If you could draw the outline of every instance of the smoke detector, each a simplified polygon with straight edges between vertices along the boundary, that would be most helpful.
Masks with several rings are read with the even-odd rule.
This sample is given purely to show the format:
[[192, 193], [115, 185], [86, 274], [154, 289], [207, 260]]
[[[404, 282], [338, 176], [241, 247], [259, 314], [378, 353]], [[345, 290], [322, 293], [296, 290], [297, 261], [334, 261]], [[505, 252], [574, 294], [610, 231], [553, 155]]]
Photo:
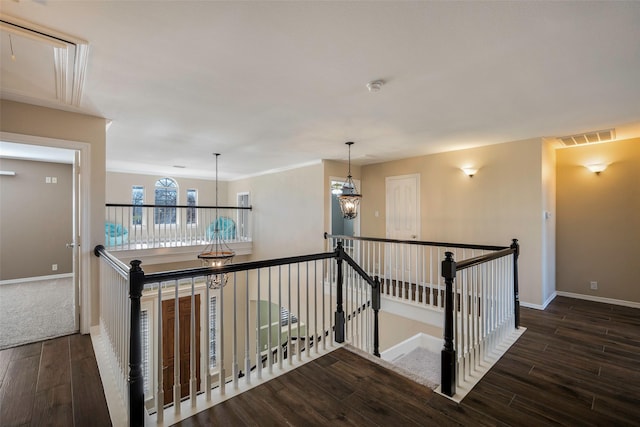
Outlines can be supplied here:
[[384, 84], [385, 82], [382, 80], [376, 80], [369, 82], [367, 85], [369, 92], [379, 92]]

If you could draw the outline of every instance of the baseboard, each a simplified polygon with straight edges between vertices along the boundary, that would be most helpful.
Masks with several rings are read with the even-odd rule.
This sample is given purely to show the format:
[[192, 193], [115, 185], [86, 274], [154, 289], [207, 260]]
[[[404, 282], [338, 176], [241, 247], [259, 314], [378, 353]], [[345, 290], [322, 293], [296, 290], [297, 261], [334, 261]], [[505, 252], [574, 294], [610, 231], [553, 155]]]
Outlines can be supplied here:
[[0, 286], [5, 285], [18, 284], [35, 282], [40, 281], [50, 281], [72, 277], [73, 277], [73, 273], [63, 273], [61, 274], [50, 275], [44, 276], [38, 276], [23, 278], [16, 279], [12, 279], [0, 281]]
[[553, 300], [557, 295], [557, 292], [553, 292], [549, 297], [542, 305], [529, 303], [520, 301], [520, 306], [523, 307], [535, 309], [540, 310], [545, 310], [546, 308]]
[[604, 303], [608, 304], [617, 305], [634, 308], [640, 308], [640, 303], [636, 302], [616, 299], [594, 296], [574, 293], [561, 291], [556, 291], [556, 294], [559, 296], [585, 300]]

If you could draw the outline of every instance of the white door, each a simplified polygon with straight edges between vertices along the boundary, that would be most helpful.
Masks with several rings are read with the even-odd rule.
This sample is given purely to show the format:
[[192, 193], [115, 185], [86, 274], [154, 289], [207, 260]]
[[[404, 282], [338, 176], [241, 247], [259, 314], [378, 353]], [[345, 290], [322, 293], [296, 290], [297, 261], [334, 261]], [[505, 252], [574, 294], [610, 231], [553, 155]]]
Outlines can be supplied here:
[[[386, 177], [386, 238], [397, 240], [420, 240], [420, 195], [419, 190], [420, 174]], [[416, 249], [411, 249], [405, 244], [390, 243], [386, 245], [385, 256], [385, 275], [388, 279], [415, 283], [415, 278], [412, 278], [411, 264], [415, 264]]]

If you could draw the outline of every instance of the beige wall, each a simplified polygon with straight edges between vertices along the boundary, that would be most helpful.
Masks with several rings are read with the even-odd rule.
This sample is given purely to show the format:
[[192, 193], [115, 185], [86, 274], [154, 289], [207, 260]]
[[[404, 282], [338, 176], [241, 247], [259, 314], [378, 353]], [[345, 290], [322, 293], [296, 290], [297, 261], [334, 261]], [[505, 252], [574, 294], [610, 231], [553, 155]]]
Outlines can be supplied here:
[[228, 197], [235, 200], [237, 192], [249, 192], [252, 208], [253, 260], [266, 259], [316, 253], [324, 250], [323, 232], [324, 216], [323, 166], [319, 164], [235, 181], [228, 182]]
[[[557, 150], [557, 290], [566, 292], [634, 302], [640, 302], [640, 189], [640, 138], [622, 141], [567, 148]], [[591, 163], [608, 163], [608, 168], [598, 176], [583, 166]], [[598, 290], [591, 291], [590, 281], [598, 281]]]
[[[72, 272], [72, 251], [65, 246], [73, 240], [73, 182], [72, 165], [67, 164], [9, 159], [0, 159], [0, 169], [14, 171], [16, 176], [0, 176], [0, 253], [0, 280], [5, 280], [68, 273]], [[56, 177], [56, 183], [45, 183], [45, 177]], [[52, 270], [52, 264], [57, 265], [57, 270]]]
[[[81, 257], [91, 260], [87, 263], [89, 271], [88, 279], [82, 283], [83, 289], [89, 289], [90, 299], [90, 319], [89, 324], [93, 325], [98, 323], [98, 305], [97, 278], [98, 268], [97, 259], [92, 255], [93, 247], [104, 240], [105, 168], [106, 120], [101, 118], [4, 100], [0, 100], [0, 131], [27, 136], [80, 142], [90, 144], [90, 177], [89, 212], [81, 212], [82, 219], [88, 226], [91, 244], [89, 247], [80, 247]], [[85, 325], [86, 319], [81, 319], [81, 324]], [[83, 326], [83, 332], [88, 332], [87, 328]]]
[[[553, 244], [551, 232], [547, 236], [549, 241], [543, 242], [543, 210], [553, 208], [544, 204], [542, 177], [543, 142], [539, 139], [528, 140], [411, 158], [362, 167], [362, 192], [361, 235], [366, 236], [385, 237], [385, 177], [420, 173], [421, 207], [421, 239], [431, 241], [503, 245], [510, 245], [512, 237], [519, 239], [521, 245], [520, 270], [520, 301], [541, 307], [547, 297], [545, 289], [554, 287], [553, 283], [545, 284], [549, 279], [543, 269], [552, 267], [543, 265], [543, 254]], [[466, 176], [459, 168], [469, 165], [479, 169], [473, 178]]]
[[[158, 179], [166, 177], [165, 175], [153, 175], [111, 172], [107, 172], [106, 177], [106, 197], [107, 203], [115, 203], [130, 204], [132, 201], [132, 185], [143, 186], [145, 190], [145, 204], [154, 204], [154, 192], [155, 184]], [[177, 182], [179, 189], [179, 197], [178, 204], [186, 205], [186, 189], [194, 189], [198, 190], [198, 205], [207, 206], [211, 206], [215, 205], [215, 181], [204, 179], [196, 179], [168, 176]], [[224, 205], [229, 204], [235, 206], [237, 205], [235, 197], [229, 200], [227, 198], [226, 182], [220, 180], [218, 184], [219, 192], [219, 204]]]

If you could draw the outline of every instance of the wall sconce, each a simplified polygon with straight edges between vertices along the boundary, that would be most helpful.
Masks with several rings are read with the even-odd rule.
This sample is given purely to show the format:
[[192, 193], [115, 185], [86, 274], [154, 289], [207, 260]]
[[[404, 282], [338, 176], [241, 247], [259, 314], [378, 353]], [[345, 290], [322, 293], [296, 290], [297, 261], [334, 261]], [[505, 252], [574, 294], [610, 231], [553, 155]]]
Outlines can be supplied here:
[[477, 173], [477, 169], [476, 168], [466, 167], [461, 168], [461, 169], [467, 176], [472, 177]]
[[604, 163], [597, 163], [593, 164], [589, 164], [584, 166], [592, 172], [598, 175], [606, 169], [608, 165]]

